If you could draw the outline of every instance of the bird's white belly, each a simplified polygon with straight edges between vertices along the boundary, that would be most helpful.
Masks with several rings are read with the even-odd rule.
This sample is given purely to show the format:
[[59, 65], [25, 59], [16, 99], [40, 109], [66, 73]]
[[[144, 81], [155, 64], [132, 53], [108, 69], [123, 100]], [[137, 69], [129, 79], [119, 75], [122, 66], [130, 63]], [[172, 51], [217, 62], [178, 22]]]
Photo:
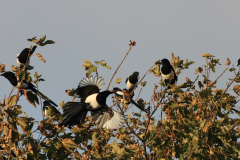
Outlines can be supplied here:
[[130, 83], [128, 79], [126, 86], [127, 85], [128, 90], [129, 89], [133, 89], [136, 85], [138, 83], [132, 84]]
[[172, 72], [166, 75], [162, 74], [162, 78], [165, 80], [166, 78], [166, 80], [170, 80], [172, 76], [173, 77], [174, 76], [174, 72], [172, 70]]
[[[18, 88], [25, 89], [29, 86], [27, 85], [29, 84], [22, 82], [22, 84], [19, 82], [18, 82], [17, 86], [14, 87], [16, 88], [20, 89]], [[20, 83], [21, 84], [21, 88], [20, 85]]]
[[85, 101], [85, 103], [90, 103], [90, 106], [94, 109], [96, 109], [102, 106], [100, 105], [99, 105], [96, 98], [98, 94], [99, 93], [94, 93], [96, 94], [93, 94], [87, 97]]

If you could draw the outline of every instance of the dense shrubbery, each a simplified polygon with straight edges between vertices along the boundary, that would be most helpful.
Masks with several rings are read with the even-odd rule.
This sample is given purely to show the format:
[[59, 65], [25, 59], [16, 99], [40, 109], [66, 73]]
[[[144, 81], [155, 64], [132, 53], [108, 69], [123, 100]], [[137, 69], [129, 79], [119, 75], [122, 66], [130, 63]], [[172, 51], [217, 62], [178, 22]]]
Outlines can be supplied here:
[[[143, 106], [149, 110], [150, 114], [141, 113], [128, 114], [126, 118], [126, 122], [123, 127], [116, 130], [107, 130], [99, 128], [93, 123], [89, 115], [84, 124], [77, 125], [71, 129], [58, 127], [58, 123], [62, 121], [61, 115], [51, 119], [45, 118], [39, 123], [35, 122], [34, 118], [25, 113], [18, 104], [19, 91], [16, 95], [9, 95], [8, 98], [4, 98], [0, 104], [0, 133], [1, 137], [0, 144], [1, 151], [0, 158], [21, 159], [114, 159], [172, 159], [176, 158], [183, 159], [240, 159], [240, 149], [238, 140], [240, 131], [239, 127], [240, 119], [230, 117], [231, 114], [240, 114], [236, 105], [239, 100], [239, 85], [234, 85], [240, 81], [239, 70], [233, 67], [229, 69], [230, 60], [226, 62], [226, 68], [218, 78], [214, 80], [209, 79], [210, 72], [215, 72], [217, 65], [220, 65], [219, 59], [214, 59], [214, 56], [209, 54], [203, 54], [202, 57], [206, 58], [206, 64], [202, 67], [196, 69], [196, 78], [193, 82], [187, 77], [185, 83], [174, 86], [169, 90], [165, 90], [164, 84], [160, 77], [161, 75], [160, 70], [161, 62], [157, 60], [142, 78], [138, 86], [145, 87], [152, 87], [152, 85], [146, 86], [146, 82], [142, 81], [146, 74], [153, 73], [156, 77], [156, 81], [161, 80], [158, 84], [154, 86], [152, 96], [150, 100], [137, 99], [139, 105]], [[33, 81], [36, 85], [43, 80], [37, 72], [34, 74], [35, 80], [28, 74], [32, 68], [31, 66], [22, 68], [12, 66], [12, 71], [19, 75], [20, 81], [23, 80]], [[172, 54], [172, 63], [177, 74], [181, 77], [181, 71], [188, 68], [194, 62], [186, 60], [184, 61]], [[95, 61], [94, 65], [90, 61], [85, 60], [84, 66], [87, 72], [87, 76], [97, 73], [98, 67], [102, 66], [110, 68], [104, 61]], [[226, 71], [232, 72], [235, 76], [230, 78], [225, 89], [217, 88], [216, 85]], [[112, 106], [120, 112], [125, 113], [131, 105], [118, 102], [112, 95]], [[28, 101], [34, 106], [39, 103], [39, 98], [29, 91], [24, 94]], [[41, 46], [55, 42], [51, 41], [45, 41], [46, 36], [38, 40], [34, 38], [28, 40]], [[77, 97], [75, 89], [65, 91], [75, 101]], [[159, 119], [152, 116], [156, 112], [162, 113]], [[40, 132], [40, 138], [33, 138], [34, 132]], [[129, 50], [125, 58], [136, 43], [131, 41]], [[3, 63], [0, 67], [0, 72], [4, 72], [5, 66]], [[36, 131], [31, 130], [35, 124], [39, 126]], [[233, 88], [234, 93], [232, 96], [228, 91]], [[41, 61], [45, 61], [41, 55], [37, 54]], [[118, 78], [116, 83], [120, 83], [122, 79]], [[64, 107], [64, 102], [61, 102], [59, 106]], [[164, 120], [162, 117], [163, 112], [166, 115]], [[135, 99], [139, 95], [135, 93]]]

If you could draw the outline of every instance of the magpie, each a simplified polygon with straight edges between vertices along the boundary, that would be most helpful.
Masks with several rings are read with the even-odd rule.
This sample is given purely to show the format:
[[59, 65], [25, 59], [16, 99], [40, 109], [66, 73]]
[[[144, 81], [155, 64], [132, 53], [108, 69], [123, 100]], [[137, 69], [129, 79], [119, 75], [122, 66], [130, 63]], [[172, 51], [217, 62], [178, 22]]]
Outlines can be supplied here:
[[238, 65], [236, 66], [239, 66], [240, 64], [240, 57], [238, 60]]
[[127, 78], [125, 82], [127, 86], [127, 88], [128, 88], [130, 93], [131, 93], [133, 89], [137, 86], [138, 80], [139, 72], [134, 72], [133, 74], [128, 77]]
[[85, 119], [88, 112], [89, 111], [91, 112], [92, 120], [100, 127], [108, 129], [116, 129], [120, 127], [123, 123], [124, 121], [123, 117], [119, 115], [120, 114], [110, 108], [106, 105], [106, 100], [109, 95], [113, 93], [113, 92], [107, 90], [100, 93], [100, 89], [104, 86], [103, 79], [104, 78], [91, 76], [88, 78], [84, 78], [79, 84], [77, 89], [77, 93], [81, 99], [81, 102], [67, 102], [63, 111], [63, 117], [65, 117], [64, 121], [58, 126], [68, 126], [70, 127], [77, 124], [83, 123]]
[[60, 114], [61, 114], [58, 110], [47, 101], [44, 101], [43, 104], [43, 108], [44, 116], [46, 116], [48, 118], [52, 118]]
[[[141, 110], [147, 113], [149, 112], [145, 109], [144, 108], [144, 107], [139, 105], [132, 99], [133, 95], [131, 96], [130, 97], [130, 93], [127, 89], [123, 89], [123, 92], [120, 88], [116, 87], [114, 88], [113, 88], [115, 96], [118, 98], [120, 98], [120, 101], [123, 102], [124, 102], [124, 99], [127, 101], [127, 105], [128, 104], [132, 103], [133, 104]], [[124, 97], [123, 96], [124, 94]]]
[[168, 86], [169, 82], [171, 85], [175, 84], [175, 83], [178, 79], [176, 74], [175, 73], [174, 69], [170, 63], [168, 59], [163, 59], [161, 60], [162, 64], [161, 71], [163, 80], [164, 80], [166, 85]]
[[[23, 49], [23, 51], [19, 54], [17, 56], [17, 62], [19, 66], [25, 66], [26, 62], [27, 62], [27, 67], [29, 65], [30, 61], [30, 57], [34, 52], [37, 47], [38, 46], [34, 46], [32, 49], [28, 48]], [[29, 51], [30, 53], [29, 57], [28, 57]], [[28, 59], [28, 63], [27, 60], [27, 58]]]
[[47, 101], [48, 101], [55, 106], [58, 106], [55, 103], [46, 96], [36, 89], [36, 87], [30, 82], [28, 82], [24, 80], [23, 80], [21, 85], [21, 82], [18, 82], [17, 77], [13, 72], [9, 71], [6, 72], [0, 75], [3, 76], [10, 81], [10, 82], [15, 88], [20, 89], [25, 89], [33, 91], [33, 92], [43, 99]]

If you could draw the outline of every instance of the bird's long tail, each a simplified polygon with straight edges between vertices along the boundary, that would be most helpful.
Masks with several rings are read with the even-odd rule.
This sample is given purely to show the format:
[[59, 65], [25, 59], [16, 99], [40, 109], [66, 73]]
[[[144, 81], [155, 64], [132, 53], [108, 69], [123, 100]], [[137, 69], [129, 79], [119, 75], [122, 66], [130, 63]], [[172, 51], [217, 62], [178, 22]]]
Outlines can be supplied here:
[[60, 127], [64, 125], [64, 126], [68, 126], [69, 124], [69, 127], [74, 126], [72, 125], [83, 123], [86, 117], [88, 111], [87, 111], [84, 103], [82, 102], [69, 102], [63, 107], [65, 107], [63, 111], [63, 117], [65, 117], [65, 118], [61, 124], [59, 125]]
[[47, 101], [55, 106], [59, 106], [55, 103], [50, 99], [42, 93], [36, 89], [32, 87], [31, 86], [31, 90], [36, 94], [43, 99]]
[[132, 104], [133, 104], [141, 110], [147, 113], [149, 112], [144, 108], [145, 107], [138, 105], [131, 97], [130, 99]]

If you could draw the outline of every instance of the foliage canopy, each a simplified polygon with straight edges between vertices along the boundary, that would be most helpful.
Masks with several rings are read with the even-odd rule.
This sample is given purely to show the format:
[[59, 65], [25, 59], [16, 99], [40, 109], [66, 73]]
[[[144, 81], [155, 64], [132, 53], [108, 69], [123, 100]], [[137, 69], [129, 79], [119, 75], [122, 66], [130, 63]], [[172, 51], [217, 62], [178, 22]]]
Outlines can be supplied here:
[[[71, 129], [60, 127], [56, 125], [64, 119], [60, 115], [54, 118], [46, 118], [39, 122], [35, 121], [34, 117], [29, 116], [18, 103], [19, 97], [19, 92], [15, 95], [10, 95], [0, 102], [0, 147], [1, 151], [0, 158], [21, 159], [108, 159], [172, 159], [176, 158], [181, 159], [240, 159], [240, 145], [238, 141], [240, 130], [239, 126], [240, 118], [230, 118], [232, 114], [240, 115], [239, 109], [235, 107], [239, 99], [239, 85], [235, 84], [240, 82], [239, 69], [231, 67], [229, 58], [226, 63], [226, 68], [223, 72], [217, 79], [213, 80], [209, 78], [210, 72], [215, 72], [218, 65], [220, 65], [219, 59], [215, 59], [213, 55], [204, 53], [200, 55], [206, 59], [206, 64], [196, 69], [196, 78], [193, 82], [187, 77], [184, 83], [174, 86], [170, 90], [165, 90], [165, 85], [162, 80], [160, 70], [161, 62], [157, 60], [141, 79], [139, 85], [141, 88], [139, 94], [135, 94], [138, 104], [148, 109], [151, 113], [147, 114], [141, 112], [127, 115], [125, 124], [117, 130], [107, 130], [97, 127], [92, 121], [89, 115], [84, 123], [77, 125]], [[15, 72], [19, 77], [20, 81], [24, 80], [33, 81], [36, 85], [40, 82], [44, 80], [36, 71], [34, 75], [35, 80], [31, 77], [29, 73], [33, 68], [32, 66], [23, 68], [12, 66], [11, 70]], [[182, 60], [171, 53], [172, 58], [171, 62], [177, 74], [182, 82], [181, 72], [195, 62], [186, 60]], [[95, 61], [95, 65], [88, 60], [84, 60], [83, 66], [87, 72], [85, 76], [89, 76], [94, 73], [98, 74], [98, 67], [102, 66], [111, 69], [104, 60]], [[131, 106], [125, 103], [121, 103], [112, 95], [112, 106], [124, 115]], [[30, 104], [36, 107], [36, 104], [42, 104], [40, 99], [30, 91], [24, 91], [24, 95]], [[145, 100], [137, 98], [141, 93], [143, 87], [153, 87], [153, 92], [151, 98], [148, 102]], [[234, 75], [228, 80], [226, 88], [217, 88], [217, 83], [226, 71], [230, 72]], [[42, 46], [55, 43], [51, 40], [46, 40], [46, 35], [38, 40], [36, 37], [27, 40], [38, 45]], [[152, 73], [159, 83], [155, 85], [148, 84], [143, 80], [146, 75]], [[65, 92], [75, 101], [77, 97], [75, 89], [69, 89]], [[129, 50], [121, 63], [117, 69], [118, 69], [136, 42], [131, 40]], [[5, 64], [0, 65], [0, 72], [4, 72], [5, 68]], [[36, 54], [41, 61], [46, 62], [41, 54]], [[161, 117], [153, 117], [154, 112], [159, 112]], [[116, 78], [116, 85], [121, 83], [121, 78]], [[39, 127], [34, 132], [32, 129], [35, 124]], [[64, 107], [65, 103], [62, 101], [59, 106]], [[116, 70], [107, 88], [109, 88]], [[230, 93], [230, 88], [235, 91]], [[39, 135], [39, 138], [33, 135]], [[164, 112], [165, 118], [162, 117]]]

